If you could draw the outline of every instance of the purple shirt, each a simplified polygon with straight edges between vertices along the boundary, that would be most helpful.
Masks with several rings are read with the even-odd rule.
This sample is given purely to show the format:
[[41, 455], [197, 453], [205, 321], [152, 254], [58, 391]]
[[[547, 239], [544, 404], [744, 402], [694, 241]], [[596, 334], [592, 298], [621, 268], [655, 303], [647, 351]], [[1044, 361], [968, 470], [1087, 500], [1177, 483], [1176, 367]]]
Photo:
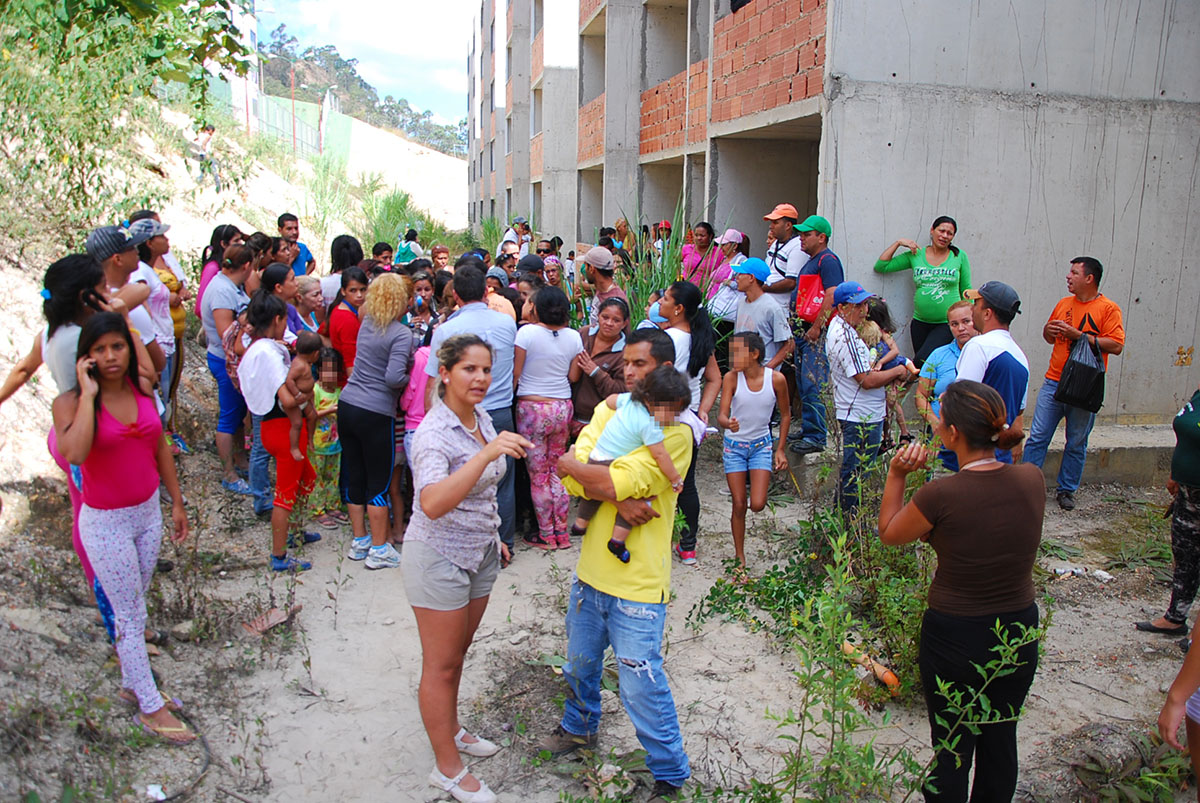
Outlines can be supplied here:
[[[500, 518], [497, 501], [497, 486], [505, 474], [506, 462], [503, 456], [489, 463], [470, 492], [458, 506], [436, 519], [427, 518], [421, 507], [420, 496], [423, 489], [444, 479], [458, 470], [483, 448], [450, 408], [438, 399], [415, 430], [410, 458], [414, 489], [413, 510], [405, 535], [406, 540], [424, 542], [453, 564], [468, 571], [477, 571], [488, 549], [493, 544], [499, 545]], [[491, 418], [482, 406], [476, 406], [476, 413], [481, 434], [488, 443], [497, 436]]]

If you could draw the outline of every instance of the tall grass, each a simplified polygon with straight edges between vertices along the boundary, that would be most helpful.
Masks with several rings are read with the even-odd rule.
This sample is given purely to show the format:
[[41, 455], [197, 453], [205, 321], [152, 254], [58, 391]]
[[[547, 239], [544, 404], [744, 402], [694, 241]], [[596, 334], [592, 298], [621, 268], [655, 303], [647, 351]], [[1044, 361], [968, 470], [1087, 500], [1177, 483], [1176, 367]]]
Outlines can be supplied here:
[[322, 250], [328, 245], [334, 227], [345, 225], [351, 211], [351, 186], [346, 174], [345, 161], [331, 154], [321, 154], [312, 161], [313, 173], [309, 183], [304, 205], [304, 222], [313, 233]]
[[455, 256], [475, 246], [475, 241], [467, 232], [451, 230], [441, 221], [433, 217], [429, 212], [415, 204], [407, 192], [398, 189], [382, 190], [380, 181], [369, 176], [364, 183], [360, 219], [356, 222], [354, 232], [366, 250], [376, 242], [387, 242], [397, 246], [409, 228], [417, 230], [419, 240], [427, 252], [434, 245], [446, 245]]

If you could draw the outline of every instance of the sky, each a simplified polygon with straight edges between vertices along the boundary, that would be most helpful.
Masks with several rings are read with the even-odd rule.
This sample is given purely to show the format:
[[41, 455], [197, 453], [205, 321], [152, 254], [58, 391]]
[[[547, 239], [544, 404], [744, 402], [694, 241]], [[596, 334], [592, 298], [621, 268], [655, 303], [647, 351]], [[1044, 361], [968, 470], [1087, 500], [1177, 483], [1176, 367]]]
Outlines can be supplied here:
[[291, 0], [256, 0], [260, 41], [265, 41], [279, 24], [286, 24], [288, 33], [297, 38], [301, 50], [308, 46], [334, 45], [344, 59], [358, 59], [357, 72], [376, 89], [381, 99], [388, 95], [406, 99], [417, 109], [432, 111], [437, 123], [453, 123], [467, 116], [467, 55], [470, 42], [472, 15], [478, 13], [479, 0]]

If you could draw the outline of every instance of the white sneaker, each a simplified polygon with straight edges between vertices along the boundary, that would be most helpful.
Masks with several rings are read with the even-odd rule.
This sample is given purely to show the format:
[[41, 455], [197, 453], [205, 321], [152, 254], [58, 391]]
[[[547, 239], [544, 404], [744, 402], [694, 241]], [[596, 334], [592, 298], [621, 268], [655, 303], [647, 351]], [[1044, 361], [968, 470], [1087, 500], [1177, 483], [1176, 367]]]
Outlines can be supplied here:
[[464, 728], [460, 728], [459, 732], [455, 736], [455, 743], [457, 750], [471, 756], [484, 758], [494, 755], [500, 751], [501, 747], [481, 737], [475, 736], [477, 741], [470, 743], [463, 741], [462, 737], [469, 734]]
[[391, 543], [386, 543], [380, 546], [370, 546], [365, 561], [365, 565], [367, 569], [397, 568], [400, 564], [401, 556]]
[[479, 779], [480, 789], [476, 791], [469, 791], [461, 788], [458, 784], [469, 772], [469, 768], [465, 768], [453, 778], [449, 778], [441, 773], [435, 765], [429, 776], [429, 783], [434, 787], [450, 793], [456, 800], [462, 803], [496, 803], [497, 797], [483, 781]]
[[347, 554], [349, 560], [360, 561], [365, 559], [372, 544], [370, 536], [364, 536], [360, 538], [353, 538]]

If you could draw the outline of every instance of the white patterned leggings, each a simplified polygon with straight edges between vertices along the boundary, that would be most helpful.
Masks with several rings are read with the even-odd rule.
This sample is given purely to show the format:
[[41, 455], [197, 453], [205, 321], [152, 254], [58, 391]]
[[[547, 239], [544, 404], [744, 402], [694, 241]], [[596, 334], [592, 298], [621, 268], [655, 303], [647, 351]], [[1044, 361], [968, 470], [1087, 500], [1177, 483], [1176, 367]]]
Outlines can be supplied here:
[[157, 490], [149, 499], [138, 505], [110, 510], [96, 509], [84, 504], [81, 509], [79, 523], [82, 544], [113, 609], [116, 635], [115, 645], [121, 666], [123, 687], [134, 692], [142, 712], [148, 714], [157, 711], [164, 704], [153, 678], [144, 639], [147, 612], [145, 596], [154, 575], [162, 536], [162, 516]]

